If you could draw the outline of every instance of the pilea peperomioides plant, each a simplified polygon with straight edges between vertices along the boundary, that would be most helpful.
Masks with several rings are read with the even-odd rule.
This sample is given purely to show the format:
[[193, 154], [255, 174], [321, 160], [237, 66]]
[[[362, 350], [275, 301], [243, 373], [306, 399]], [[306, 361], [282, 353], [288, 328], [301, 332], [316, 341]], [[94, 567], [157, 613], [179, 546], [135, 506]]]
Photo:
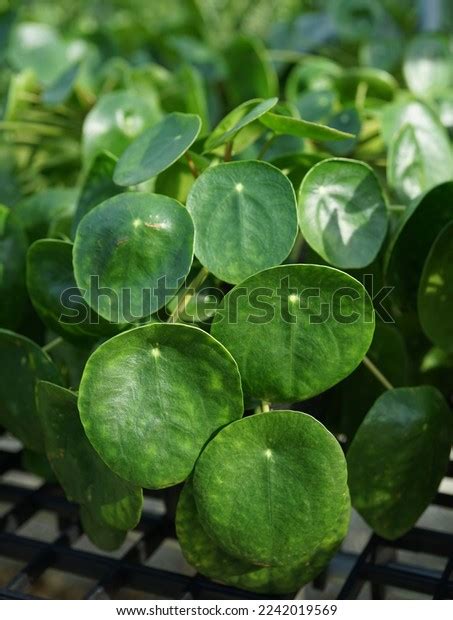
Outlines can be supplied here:
[[[152, 62], [105, 61], [82, 54], [79, 71], [65, 61], [66, 42], [37, 24], [27, 25], [42, 43], [41, 55], [30, 55], [21, 23], [16, 25], [8, 53], [13, 72], [4, 104], [25, 197], [0, 208], [0, 424], [24, 444], [24, 466], [40, 475], [55, 476], [69, 500], [78, 503], [84, 532], [103, 550], [117, 549], [140, 520], [144, 489], [162, 489], [179, 496], [175, 525], [184, 557], [200, 573], [233, 586], [269, 594], [294, 592], [324, 569], [347, 534], [352, 505], [378, 534], [392, 540], [410, 530], [433, 498], [447, 468], [453, 436], [452, 392], [453, 354], [453, 158], [444, 109], [451, 100], [452, 82], [444, 96], [435, 75], [425, 75], [427, 94], [423, 101], [413, 69], [431, 39], [412, 40], [402, 67], [410, 93], [386, 70], [400, 62], [392, 56], [379, 57], [372, 41], [360, 53], [368, 66], [342, 66], [330, 59], [291, 51], [279, 75], [260, 44], [252, 36], [231, 36], [214, 55], [205, 41], [194, 52], [186, 39], [180, 43], [189, 56], [163, 46], [161, 51], [171, 70]], [[23, 114], [50, 120], [69, 115], [68, 126], [79, 130], [42, 145], [32, 136], [13, 133]], [[340, 40], [356, 41], [346, 15], [331, 2], [328, 11]], [[55, 65], [44, 66], [50, 48], [62, 55]], [[27, 131], [50, 132], [37, 122]], [[250, 83], [244, 81], [244, 66], [251, 67]], [[60, 157], [67, 166], [55, 171]]]

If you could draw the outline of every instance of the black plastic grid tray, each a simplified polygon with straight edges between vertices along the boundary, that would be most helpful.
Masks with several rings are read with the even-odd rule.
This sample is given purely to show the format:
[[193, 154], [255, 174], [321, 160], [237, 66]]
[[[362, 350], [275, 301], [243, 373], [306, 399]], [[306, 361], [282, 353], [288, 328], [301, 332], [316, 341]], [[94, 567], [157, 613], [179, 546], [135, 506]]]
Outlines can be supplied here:
[[[66, 500], [57, 485], [41, 484], [35, 488], [24, 485], [20, 480], [8, 481], [8, 473], [21, 471], [21, 452], [2, 449], [0, 453], [0, 502], [8, 507], [0, 520], [0, 599], [37, 599], [41, 598], [114, 599], [229, 599], [244, 600], [264, 597], [213, 582], [198, 574], [188, 575], [186, 571], [176, 572], [150, 566], [147, 562], [165, 541], [175, 539], [171, 501], [166, 501], [167, 510], [163, 510], [162, 493], [158, 502], [155, 494], [149, 494], [146, 509], [134, 535], [134, 540], [121, 555], [106, 554], [78, 545], [83, 536], [78, 519], [78, 507]], [[360, 555], [352, 558], [352, 568], [339, 594], [340, 600], [360, 597], [365, 583], [370, 584], [372, 598], [386, 598], [386, 586], [392, 586], [442, 599], [453, 598], [453, 535], [428, 529], [416, 528], [400, 539], [390, 543], [373, 534]], [[445, 559], [444, 571], [433, 571], [420, 566], [407, 566], [396, 561], [395, 551], [401, 549], [425, 553]], [[43, 510], [54, 520], [55, 529], [51, 536], [27, 535], [20, 531]], [[48, 593], [39, 588], [40, 580], [49, 570], [76, 581], [77, 587]], [[453, 495], [439, 493], [435, 501], [442, 506], [453, 508]], [[314, 583], [320, 594], [329, 579], [328, 571]], [[453, 477], [453, 462], [447, 475]], [[5, 563], [9, 568], [9, 573], [1, 570]], [[155, 506], [160, 502], [159, 511]]]

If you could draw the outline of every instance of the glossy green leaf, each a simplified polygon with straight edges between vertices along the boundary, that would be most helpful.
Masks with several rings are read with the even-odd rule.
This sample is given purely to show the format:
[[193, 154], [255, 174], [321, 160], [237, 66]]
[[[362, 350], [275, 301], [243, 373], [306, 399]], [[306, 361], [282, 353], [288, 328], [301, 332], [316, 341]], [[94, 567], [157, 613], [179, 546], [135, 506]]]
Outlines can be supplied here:
[[305, 177], [300, 188], [298, 206], [299, 224], [303, 235], [312, 248], [328, 262], [340, 268], [360, 268], [370, 264], [376, 256], [384, 240], [387, 230], [387, 213], [385, 199], [379, 182], [371, 167], [359, 161], [343, 159], [330, 159], [319, 163], [310, 170]]
[[418, 291], [418, 313], [421, 325], [426, 334], [434, 344], [448, 351], [453, 351], [453, 220], [443, 229], [435, 241], [429, 253], [424, 265]]
[[102, 202], [124, 191], [124, 190], [113, 182], [113, 173], [118, 159], [110, 153], [106, 152], [100, 152], [94, 159], [83, 180], [81, 189], [72, 223], [72, 237], [75, 236], [78, 225], [83, 217], [96, 206]]
[[352, 134], [330, 127], [291, 117], [268, 112], [260, 118], [260, 122], [273, 131], [278, 134], [285, 134], [322, 141], [329, 140], [342, 140], [355, 137]]
[[260, 272], [244, 281], [226, 295], [214, 319], [212, 334], [226, 346], [239, 364], [245, 395], [272, 402], [293, 402], [309, 398], [324, 391], [350, 374], [362, 360], [370, 345], [374, 330], [374, 314], [370, 298], [361, 284], [352, 277], [333, 268], [313, 265], [285, 265]]
[[73, 260], [75, 277], [78, 287], [83, 290], [86, 301], [99, 315], [112, 322], [132, 322], [150, 315], [166, 303], [165, 295], [175, 294], [190, 269], [193, 255], [193, 226], [191, 216], [177, 201], [162, 195], [141, 193], [128, 193], [113, 197], [90, 211], [80, 222], [74, 243]]
[[388, 248], [385, 259], [385, 271], [387, 284], [393, 286], [392, 299], [406, 310], [415, 310], [417, 292], [424, 264], [433, 243], [440, 232], [453, 218], [453, 181], [439, 185], [428, 192], [407, 208], [395, 234]]
[[109, 324], [106, 320], [100, 317], [88, 306], [78, 288], [74, 277], [72, 263], [72, 244], [64, 241], [45, 239], [36, 241], [29, 249], [27, 257], [27, 286], [30, 298], [36, 311], [44, 323], [53, 331], [76, 344], [92, 343], [103, 336], [111, 336], [118, 332], [118, 326]]
[[416, 36], [407, 46], [403, 66], [404, 76], [410, 90], [416, 95], [422, 97], [434, 97], [442, 94], [453, 83], [453, 68], [451, 60], [451, 53], [447, 38], [433, 33], [423, 33]]
[[119, 157], [128, 145], [146, 129], [159, 121], [161, 117], [161, 112], [156, 106], [153, 99], [141, 96], [132, 92], [122, 91], [116, 91], [102, 96], [86, 117], [83, 127], [82, 144], [85, 161], [90, 162], [99, 152], [108, 151]]
[[350, 507], [345, 458], [338, 442], [317, 420], [303, 413], [288, 411], [276, 411], [245, 418], [222, 429], [207, 445], [196, 464], [193, 481], [195, 498], [201, 522], [210, 536], [224, 549], [233, 556], [259, 565], [288, 567], [311, 561], [317, 552], [330, 550], [344, 538], [349, 523]]
[[[395, 136], [400, 132], [404, 125], [409, 125], [413, 127], [416, 133], [419, 142], [423, 144], [425, 142], [432, 147], [433, 143], [437, 144], [441, 152], [447, 153], [449, 144], [447, 134], [440, 124], [439, 119], [433, 111], [426, 105], [418, 101], [404, 101], [386, 105], [382, 110], [381, 115], [381, 128], [383, 141], [388, 145], [395, 140]], [[435, 152], [431, 156], [436, 157]]]
[[80, 517], [82, 526], [85, 533], [94, 545], [103, 550], [110, 552], [119, 548], [125, 542], [127, 531], [120, 530], [109, 526], [94, 516], [90, 510], [85, 506], [80, 506]]
[[294, 191], [288, 179], [276, 168], [264, 162], [250, 161], [226, 163], [207, 169], [194, 183], [187, 200], [187, 208], [193, 219], [195, 228], [195, 254], [203, 265], [216, 276], [228, 282], [237, 283], [259, 270], [279, 264], [287, 257], [294, 243], [297, 231], [297, 222]]
[[359, 84], [363, 84], [367, 86], [366, 96], [381, 100], [388, 101], [392, 100], [398, 88], [398, 83], [394, 77], [389, 73], [380, 69], [369, 67], [355, 67], [346, 69], [335, 78], [335, 86], [344, 101], [354, 100]]
[[123, 153], [116, 166], [113, 179], [116, 184], [122, 186], [130, 186], [138, 184], [154, 177], [177, 161], [191, 146], [199, 134], [201, 127], [200, 116], [175, 112], [166, 116], [159, 122], [141, 134]]
[[435, 495], [440, 482], [445, 474], [448, 465], [453, 432], [453, 416], [441, 394], [430, 385], [411, 388], [400, 388], [389, 391], [380, 396], [368, 413], [357, 433], [348, 451], [349, 484], [353, 505], [378, 535], [390, 539], [395, 539], [407, 532], [416, 522]]
[[206, 151], [210, 151], [224, 144], [233, 140], [242, 129], [256, 121], [265, 114], [277, 104], [279, 98], [264, 99], [253, 99], [242, 103], [228, 114], [216, 127], [207, 139], [204, 146]]
[[207, 534], [200, 520], [194, 497], [192, 480], [189, 479], [182, 490], [178, 504], [176, 516], [176, 527], [178, 539], [186, 560], [201, 573], [211, 578], [233, 586], [261, 593], [288, 593], [297, 591], [301, 586], [310, 581], [317, 575], [329, 560], [338, 545], [338, 541], [333, 541], [329, 549], [328, 545], [317, 552], [309, 559], [297, 566], [268, 567], [255, 565], [249, 562], [237, 558], [229, 554]]
[[228, 352], [213, 338], [198, 328], [173, 324], [151, 324], [128, 331], [102, 344], [89, 359], [84, 372], [79, 393], [79, 406], [82, 422], [89, 439], [104, 461], [120, 476], [143, 487], [160, 488], [174, 485], [187, 478], [204, 444], [217, 429], [242, 416], [243, 410], [240, 378], [236, 364]]
[[[453, 179], [453, 160], [451, 148], [448, 142], [439, 142], [434, 135], [424, 131], [422, 127], [405, 124], [394, 137], [389, 147], [387, 176], [389, 184], [403, 202], [415, 199], [425, 191], [445, 181]], [[437, 130], [441, 131], [440, 125]]]
[[30, 243], [36, 240], [50, 236], [52, 227], [58, 221], [69, 223], [68, 228], [70, 229], [72, 218], [74, 214], [76, 206], [78, 194], [78, 190], [74, 188], [52, 188], [38, 192], [18, 203], [14, 208], [14, 213], [26, 232]]
[[0, 424], [14, 435], [28, 448], [37, 452], [44, 452], [43, 436], [41, 424], [35, 405], [35, 386], [38, 380], [45, 380], [60, 384], [61, 380], [57, 369], [48, 355], [35, 343], [23, 336], [7, 330], [0, 329], [0, 365], [2, 369], [0, 376]]
[[120, 478], [108, 468], [98, 455], [86, 437], [77, 408], [77, 395], [66, 389], [45, 381], [41, 381], [37, 383], [36, 394], [37, 407], [42, 423], [46, 453], [53, 469], [69, 500], [87, 506], [92, 515], [102, 522], [114, 528], [125, 530], [135, 528], [140, 518], [143, 500], [141, 489]]
[[0, 204], [0, 296], [1, 300], [0, 311], [0, 327], [12, 328], [18, 325], [22, 317], [26, 301], [25, 274], [25, 261], [27, 246], [27, 238], [14, 213], [4, 206]]

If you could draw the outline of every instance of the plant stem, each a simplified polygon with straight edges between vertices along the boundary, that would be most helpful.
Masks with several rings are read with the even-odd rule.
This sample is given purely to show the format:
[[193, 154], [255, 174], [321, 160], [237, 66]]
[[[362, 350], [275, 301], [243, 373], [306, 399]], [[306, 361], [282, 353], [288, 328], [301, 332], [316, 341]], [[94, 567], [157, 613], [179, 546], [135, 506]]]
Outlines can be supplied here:
[[200, 173], [195, 163], [192, 158], [188, 152], [187, 153], [186, 151], [185, 156], [187, 160], [189, 169], [191, 173], [196, 180], [200, 174]]
[[231, 141], [227, 143], [225, 147], [224, 158], [224, 162], [228, 162], [231, 161], [232, 157], [233, 147], [233, 141]]
[[362, 361], [362, 362], [375, 377], [385, 388], [390, 390], [395, 388], [390, 382], [373, 363], [366, 355]]
[[42, 347], [42, 350], [47, 353], [64, 342], [62, 337], [57, 337]]
[[270, 403], [266, 401], [262, 401], [261, 404], [261, 410], [263, 413], [272, 411], [271, 410], [270, 407]]
[[185, 310], [189, 301], [194, 295], [197, 289], [201, 286], [208, 276], [209, 272], [204, 266], [201, 269], [195, 277], [186, 288], [175, 309], [171, 314], [167, 322], [170, 323], [174, 323], [178, 321], [180, 316]]

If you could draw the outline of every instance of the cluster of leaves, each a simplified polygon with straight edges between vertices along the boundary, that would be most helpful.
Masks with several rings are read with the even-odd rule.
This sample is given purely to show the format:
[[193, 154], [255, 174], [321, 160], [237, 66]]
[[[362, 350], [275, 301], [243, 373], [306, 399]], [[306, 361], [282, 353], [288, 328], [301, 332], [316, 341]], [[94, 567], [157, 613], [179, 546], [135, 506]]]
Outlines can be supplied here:
[[65, 3], [52, 14], [59, 24], [37, 23], [33, 4], [20, 15], [8, 10], [0, 18], [1, 106], [0, 206], [0, 424], [24, 444], [24, 466], [61, 484], [68, 498], [78, 504], [85, 533], [102, 549], [116, 549], [140, 519], [143, 489], [163, 489], [183, 483], [175, 523], [184, 555], [197, 570], [214, 579], [259, 592], [291, 592], [313, 578], [327, 563], [347, 533], [351, 502], [378, 534], [393, 539], [410, 529], [434, 496], [447, 467], [453, 435], [451, 406], [453, 361], [453, 159], [450, 136], [453, 125], [453, 41], [440, 35], [413, 35], [412, 3], [366, 0], [320, 2], [300, 14], [301, 2], [281, 2], [277, 20], [268, 19], [273, 3], [232, 1], [220, 15], [215, 2], [188, 0], [162, 12], [162, 3], [111, 3], [109, 20]]

